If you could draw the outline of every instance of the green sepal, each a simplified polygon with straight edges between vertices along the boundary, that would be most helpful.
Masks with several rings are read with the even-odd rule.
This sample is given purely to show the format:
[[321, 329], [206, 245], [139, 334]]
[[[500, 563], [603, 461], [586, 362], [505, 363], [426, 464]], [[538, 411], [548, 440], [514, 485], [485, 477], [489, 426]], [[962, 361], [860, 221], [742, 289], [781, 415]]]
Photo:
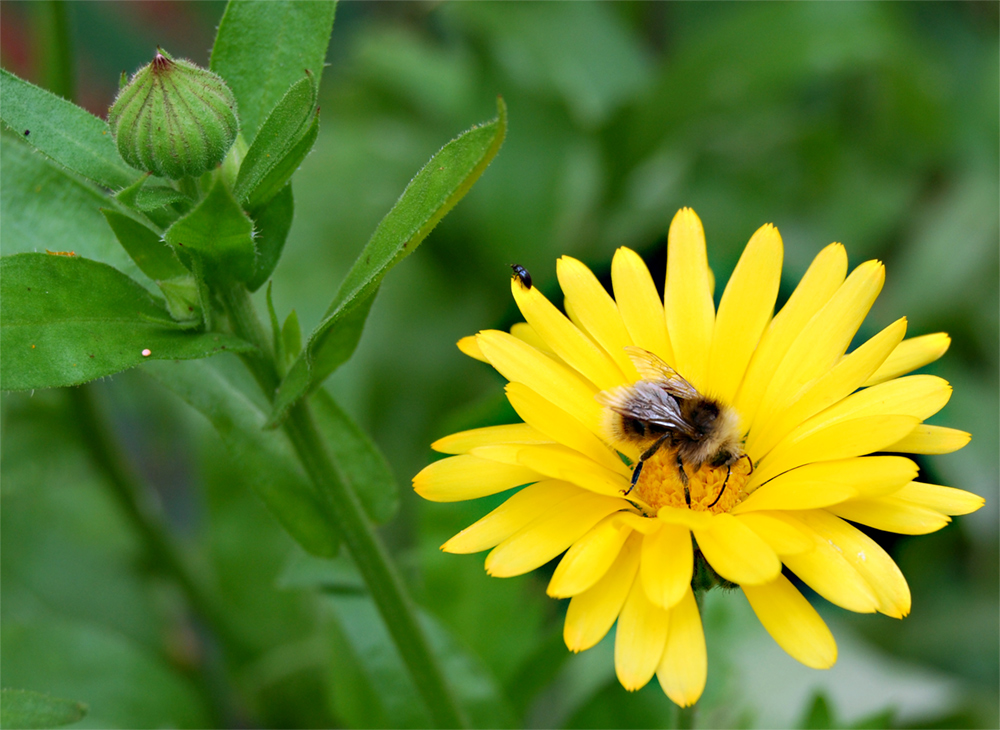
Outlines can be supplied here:
[[351, 356], [359, 341], [365, 320], [382, 280], [388, 271], [414, 250], [437, 224], [468, 191], [497, 154], [506, 134], [507, 114], [503, 98], [498, 98], [498, 117], [490, 122], [475, 126], [447, 144], [420, 170], [379, 225], [345, 278], [321, 322], [311, 335], [302, 353], [296, 360], [277, 390], [274, 409], [268, 425], [275, 427], [283, 421], [291, 407]]
[[292, 85], [267, 117], [243, 158], [233, 192], [247, 210], [253, 210], [265, 203], [279, 191], [298, 167], [315, 140], [318, 129], [318, 116], [316, 106], [317, 90], [311, 75], [307, 75]]
[[220, 176], [216, 176], [216, 181], [208, 194], [196, 208], [173, 224], [164, 235], [164, 240], [172, 246], [180, 259], [188, 268], [192, 268], [191, 258], [198, 257], [205, 265], [205, 277], [247, 282], [253, 274], [256, 254], [253, 238], [253, 224], [238, 204]]
[[125, 370], [149, 360], [164, 359], [174, 360], [203, 358], [226, 351], [247, 353], [253, 346], [231, 335], [220, 333], [195, 333], [184, 330], [146, 289], [111, 266], [80, 257], [25, 253], [0, 258], [0, 389], [21, 390], [76, 385]]

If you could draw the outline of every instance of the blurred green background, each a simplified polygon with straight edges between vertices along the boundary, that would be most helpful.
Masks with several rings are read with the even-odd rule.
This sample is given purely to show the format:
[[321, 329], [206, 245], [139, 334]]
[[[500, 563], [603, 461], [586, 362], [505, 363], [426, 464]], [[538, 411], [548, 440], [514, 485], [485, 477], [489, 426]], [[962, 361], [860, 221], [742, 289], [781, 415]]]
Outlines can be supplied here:
[[[382, 287], [357, 354], [326, 385], [383, 448], [400, 482], [403, 509], [383, 531], [419, 601], [479, 658], [485, 676], [502, 688], [509, 711], [486, 724], [543, 727], [669, 727], [673, 707], [654, 684], [631, 696], [615, 682], [610, 642], [575, 657], [561, 643], [564, 606], [543, 594], [550, 568], [518, 579], [488, 579], [479, 556], [443, 556], [436, 547], [495, 503], [424, 504], [410, 491], [410, 478], [432, 458], [428, 443], [453, 430], [506, 418], [500, 377], [454, 348], [459, 337], [517, 321], [507, 284], [512, 261], [526, 266], [542, 291], [559, 301], [554, 259], [565, 253], [581, 259], [607, 280], [614, 249], [628, 245], [643, 254], [662, 286], [666, 227], [677, 208], [691, 205], [703, 220], [719, 295], [747, 239], [763, 223], [774, 222], [786, 242], [782, 301], [822, 245], [841, 240], [853, 266], [872, 257], [886, 262], [887, 284], [859, 339], [906, 315], [911, 336], [945, 330], [954, 338], [948, 355], [928, 369], [953, 383], [954, 398], [931, 422], [970, 430], [973, 442], [957, 454], [919, 459], [926, 479], [984, 495], [987, 507], [931, 536], [874, 535], [897, 559], [913, 588], [913, 613], [905, 620], [850, 614], [811, 596], [839, 640], [840, 663], [825, 673], [799, 666], [772, 643], [740, 594], [710, 594], [704, 615], [711, 663], [698, 723], [704, 727], [998, 727], [998, 613], [998, 360], [1000, 169], [997, 3], [363, 3], [339, 6], [321, 92], [322, 126], [316, 147], [295, 179], [296, 219], [273, 283], [279, 317], [295, 307], [306, 331], [316, 324], [358, 251], [414, 173], [437, 149], [463, 129], [493, 116], [497, 93], [509, 104], [511, 128], [500, 155], [474, 189]], [[366, 722], [344, 695], [344, 648], [359, 617], [303, 586], [308, 564], [255, 496], [207, 423], [138, 370], [98, 383], [96, 392], [143, 477], [153, 486], [175, 531], [221, 594], [252, 649], [244, 660], [228, 666], [174, 587], [143, 564], [136, 537], [111, 501], [72, 429], [66, 393], [53, 391], [3, 396], [2, 683], [89, 702], [92, 713], [77, 726], [318, 726]], [[157, 44], [205, 66], [223, 3], [77, 2], [68, 5], [79, 102], [103, 116], [121, 73], [147, 63]], [[46, 78], [44, 3], [4, 2], [1, 51], [3, 67], [41, 84]], [[51, 249], [73, 250], [73, 241], [52, 241]]]

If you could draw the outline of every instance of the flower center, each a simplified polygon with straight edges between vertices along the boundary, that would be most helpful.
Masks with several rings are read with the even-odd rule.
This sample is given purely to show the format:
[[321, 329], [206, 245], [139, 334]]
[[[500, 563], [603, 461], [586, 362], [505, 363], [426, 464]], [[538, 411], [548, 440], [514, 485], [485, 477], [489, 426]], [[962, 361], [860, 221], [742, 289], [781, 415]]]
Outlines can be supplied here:
[[687, 495], [679, 470], [675, 454], [667, 449], [662, 449], [645, 462], [634, 490], [635, 495], [645, 502], [654, 512], [663, 506], [686, 508], [690, 498], [690, 509], [715, 513], [727, 512], [748, 496], [745, 487], [752, 469], [748, 458], [742, 458], [730, 466], [714, 467], [705, 462], [696, 472], [686, 465], [685, 472], [688, 476]]

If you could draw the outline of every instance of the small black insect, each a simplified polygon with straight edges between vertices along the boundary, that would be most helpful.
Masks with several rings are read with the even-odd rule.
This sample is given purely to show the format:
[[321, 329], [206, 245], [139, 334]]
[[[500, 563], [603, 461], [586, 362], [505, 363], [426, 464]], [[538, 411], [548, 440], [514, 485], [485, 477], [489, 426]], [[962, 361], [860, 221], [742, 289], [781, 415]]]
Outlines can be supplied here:
[[30, 130], [26, 129], [24, 132], [24, 136], [26, 136], [26, 137], [30, 135]]
[[510, 264], [514, 275], [511, 277], [517, 279], [524, 288], [529, 289], [532, 287], [532, 279], [530, 274], [523, 266], [516, 264]]

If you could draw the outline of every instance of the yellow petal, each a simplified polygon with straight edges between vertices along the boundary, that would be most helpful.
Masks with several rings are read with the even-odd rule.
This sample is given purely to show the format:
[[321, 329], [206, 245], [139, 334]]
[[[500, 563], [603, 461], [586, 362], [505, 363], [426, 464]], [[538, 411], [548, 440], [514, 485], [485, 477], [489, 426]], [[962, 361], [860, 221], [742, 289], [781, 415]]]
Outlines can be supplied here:
[[908, 339], [900, 343], [893, 352], [882, 365], [864, 384], [867, 387], [901, 376], [937, 360], [947, 351], [950, 344], [950, 337], [945, 333], [936, 333]]
[[814, 315], [824, 306], [843, 283], [847, 268], [847, 256], [842, 244], [831, 244], [823, 249], [814, 260], [784, 307], [775, 315], [765, 331], [753, 355], [745, 377], [736, 397], [735, 405], [743, 420], [744, 425], [747, 429], [754, 423], [757, 412], [776, 369], [802, 330]]
[[666, 648], [657, 670], [657, 677], [662, 689], [672, 701], [682, 707], [693, 705], [703, 693], [707, 677], [707, 652], [701, 620], [693, 593], [689, 590], [679, 604], [670, 612], [669, 627]]
[[804, 387], [787, 407], [778, 411], [771, 411], [770, 420], [758, 419], [747, 439], [746, 450], [760, 457], [765, 454], [780, 440], [804, 421], [845, 398], [856, 390], [900, 342], [906, 331], [906, 318], [898, 320], [838, 362], [832, 369]]
[[515, 466], [493, 462], [470, 455], [458, 455], [439, 460], [428, 465], [413, 478], [413, 489], [421, 496], [431, 501], [444, 502], [463, 501], [493, 494], [542, 479], [539, 473], [523, 466]]
[[559, 357], [601, 390], [610, 389], [625, 382], [624, 376], [616, 364], [568, 319], [535, 287], [525, 288], [515, 279], [511, 279], [511, 288], [514, 299], [527, 321], [544, 341], [549, 344]]
[[462, 554], [473, 553], [492, 548], [541, 516], [553, 511], [564, 501], [583, 492], [578, 486], [556, 480], [546, 480], [528, 486], [514, 494], [494, 510], [447, 541], [441, 548], [444, 552]]
[[850, 521], [884, 531], [910, 535], [927, 534], [941, 529], [951, 521], [950, 517], [929, 509], [908, 503], [893, 496], [868, 499], [851, 500], [828, 508], [831, 513]]
[[646, 685], [653, 676], [662, 657], [667, 638], [669, 612], [650, 602], [639, 578], [636, 577], [619, 616], [615, 639], [615, 666], [617, 677], [624, 688], [629, 691], [635, 691]]
[[557, 274], [560, 285], [565, 295], [567, 311], [571, 310], [587, 333], [613, 358], [628, 382], [634, 382], [640, 378], [624, 348], [634, 344], [623, 321], [617, 305], [594, 274], [583, 263], [569, 256], [563, 256], [557, 262]]
[[509, 383], [506, 387], [507, 397], [514, 409], [523, 420], [550, 440], [560, 443], [589, 457], [602, 466], [620, 473], [626, 478], [630, 478], [630, 471], [613, 451], [578, 420], [525, 385], [518, 383]]
[[494, 368], [510, 381], [525, 384], [576, 418], [595, 434], [601, 434], [602, 409], [595, 399], [596, 389], [567, 368], [557, 363], [536, 349], [508, 334], [499, 331], [491, 330], [478, 333], [477, 340], [482, 351]]
[[726, 403], [732, 403], [760, 338], [772, 316], [780, 282], [783, 252], [781, 237], [774, 225], [765, 224], [751, 237], [722, 295], [713, 333], [709, 363], [708, 391]]
[[971, 440], [971, 434], [956, 429], [926, 424], [920, 424], [909, 434], [897, 442], [886, 447], [886, 451], [920, 454], [942, 454], [951, 453], [964, 447]]
[[877, 496], [894, 492], [915, 478], [918, 472], [916, 464], [906, 457], [890, 456], [871, 456], [839, 460], [810, 463], [777, 476], [756, 490], [733, 510], [733, 514], [772, 509], [799, 510], [823, 507], [859, 496]]
[[791, 656], [807, 666], [818, 669], [827, 669], [835, 663], [837, 656], [837, 647], [832, 634], [817, 612], [793, 585], [783, 576], [779, 575], [772, 583], [756, 586], [742, 586], [743, 590], [759, 620], [775, 641]]
[[803, 328], [774, 372], [757, 415], [765, 423], [770, 420], [773, 412], [787, 407], [805, 384], [823, 375], [840, 360], [882, 288], [884, 281], [884, 268], [879, 261], [869, 261], [858, 266], [818, 313]]
[[942, 513], [946, 515], [962, 515], [971, 513], [981, 508], [986, 501], [980, 496], [964, 490], [943, 486], [918, 482], [911, 482], [892, 496], [913, 504], [925, 507]]
[[557, 354], [548, 341], [541, 337], [537, 331], [529, 324], [525, 322], [519, 322], [511, 326], [510, 330], [510, 334], [520, 340], [552, 358], [560, 364], [565, 364]]
[[785, 521], [765, 512], [752, 512], [745, 514], [737, 515], [736, 518], [754, 532], [772, 548], [777, 555], [781, 556], [798, 554], [813, 549], [814, 541], [811, 535], [804, 533]]
[[450, 454], [460, 454], [467, 453], [474, 448], [485, 445], [503, 443], [541, 443], [552, 442], [551, 438], [525, 423], [485, 427], [459, 432], [440, 439], [431, 444], [431, 448], [438, 452]]
[[814, 549], [793, 555], [786, 555], [781, 558], [786, 566], [818, 594], [835, 605], [859, 613], [876, 613], [879, 602], [872, 588], [867, 581], [845, 558], [840, 547], [825, 539], [799, 518], [806, 513], [792, 513], [772, 512], [772, 516], [788, 523], [802, 532], [811, 536], [814, 542]]
[[695, 212], [686, 207], [676, 214], [669, 228], [665, 296], [666, 322], [674, 357], [669, 363], [698, 390], [705, 391], [707, 383], [708, 358], [712, 342], [715, 314], [703, 227]]
[[655, 605], [665, 609], [673, 608], [690, 588], [693, 571], [693, 547], [690, 530], [683, 526], [663, 523], [660, 530], [648, 535], [644, 536], [640, 567], [641, 582], [650, 601]]
[[671, 362], [674, 356], [663, 315], [663, 304], [648, 269], [637, 253], [623, 246], [617, 250], [612, 261], [612, 282], [617, 305], [624, 324], [634, 345], [654, 353], [667, 362]]
[[859, 391], [804, 422], [795, 432], [802, 433], [825, 427], [838, 421], [882, 414], [906, 415], [915, 417], [922, 421], [940, 410], [950, 398], [952, 389], [948, 382], [939, 377], [928, 375], [913, 375], [896, 379]]
[[468, 356], [483, 362], [489, 362], [480, 350], [475, 336], [467, 336], [462, 338], [457, 342], [457, 346], [462, 352]]
[[741, 584], [759, 584], [771, 581], [781, 571], [781, 563], [774, 551], [767, 543], [745, 524], [728, 513], [717, 514], [708, 530], [694, 530], [695, 538], [703, 555], [717, 573], [728, 580]]
[[909, 588], [899, 568], [885, 551], [869, 537], [848, 523], [824, 510], [815, 510], [796, 514], [804, 524], [813, 529], [820, 538], [837, 550], [868, 584], [877, 598], [877, 611], [895, 618], [902, 618], [910, 612], [911, 598]]
[[605, 518], [571, 546], [558, 565], [548, 586], [547, 594], [555, 598], [572, 597], [590, 588], [601, 579], [617, 558], [626, 539], [632, 534], [632, 530], [622, 525], [613, 515]]
[[[470, 454], [477, 457], [491, 461], [511, 465], [516, 465], [520, 464], [519, 455], [521, 450], [526, 444], [489, 444], [491, 445], [478, 446], [470, 450]], [[551, 441], [546, 443], [551, 445]]]
[[[782, 473], [811, 462], [845, 459], [882, 450], [901, 439], [917, 425], [918, 419], [912, 416], [894, 415], [871, 415], [836, 422], [816, 430], [797, 429], [774, 448], [760, 463], [751, 476], [747, 489], [751, 490]], [[540, 446], [531, 448], [545, 448]]]
[[682, 509], [673, 507], [668, 505], [660, 508], [657, 513], [657, 518], [662, 521], [671, 524], [681, 525], [693, 530], [697, 529], [702, 530], [707, 529], [711, 526], [712, 522], [715, 517], [712, 513], [701, 511], [696, 511], [686, 508]]
[[555, 510], [523, 528], [493, 549], [486, 559], [485, 567], [489, 574], [498, 577], [508, 577], [522, 574], [535, 569], [556, 557], [587, 532], [599, 521], [611, 513], [632, 506], [624, 500], [588, 493], [584, 493], [572, 497], [561, 503]]
[[567, 646], [573, 652], [583, 651], [596, 645], [607, 633], [617, 618], [634, 581], [638, 569], [641, 540], [639, 535], [633, 534], [626, 542], [614, 564], [592, 588], [573, 597], [569, 605], [564, 625], [564, 639]]
[[596, 493], [616, 497], [622, 495], [630, 487], [628, 478], [619, 472], [605, 468], [579, 452], [561, 445], [553, 445], [522, 446], [518, 452], [518, 459], [521, 464], [545, 476], [571, 482]]

